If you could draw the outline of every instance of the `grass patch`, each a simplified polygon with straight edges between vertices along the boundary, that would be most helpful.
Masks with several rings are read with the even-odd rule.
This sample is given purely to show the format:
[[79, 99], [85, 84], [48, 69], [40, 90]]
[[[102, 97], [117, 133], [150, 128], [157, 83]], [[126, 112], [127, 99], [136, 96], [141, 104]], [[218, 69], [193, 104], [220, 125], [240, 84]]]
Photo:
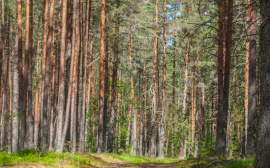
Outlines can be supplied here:
[[147, 156], [142, 156], [136, 155], [136, 156], [128, 154], [120, 154], [122, 155], [114, 154], [105, 154], [107, 155], [125, 162], [136, 163], [172, 163], [179, 162], [179, 159], [177, 158], [172, 158], [166, 157], [163, 159], [155, 158], [151, 158]]
[[41, 152], [37, 150], [33, 149], [25, 149], [17, 153], [9, 154], [5, 152], [0, 152], [0, 165], [8, 164], [11, 163], [30, 162], [36, 162], [47, 163], [45, 164], [52, 163], [50, 164], [56, 163], [63, 164], [64, 162], [68, 162], [68, 164], [75, 165], [77, 166], [83, 164], [89, 164], [93, 166], [98, 166], [98, 163], [91, 161], [89, 158], [78, 155], [74, 155], [70, 153], [61, 153], [61, 154], [53, 152]]
[[250, 157], [252, 158], [240, 159], [232, 160], [225, 162], [221, 165], [223, 165], [223, 168], [230, 168], [234, 167], [241, 168], [253, 168], [254, 166], [255, 161], [255, 157]]
[[182, 168], [186, 167], [193, 168], [205, 168], [203, 167], [212, 168], [252, 168], [254, 167], [255, 159], [255, 157], [250, 157], [252, 158], [245, 158], [247, 159], [241, 158], [240, 158], [229, 160], [225, 159], [209, 158], [208, 159], [202, 158], [197, 158], [189, 160], [183, 160], [177, 163], [176, 166], [178, 168]]

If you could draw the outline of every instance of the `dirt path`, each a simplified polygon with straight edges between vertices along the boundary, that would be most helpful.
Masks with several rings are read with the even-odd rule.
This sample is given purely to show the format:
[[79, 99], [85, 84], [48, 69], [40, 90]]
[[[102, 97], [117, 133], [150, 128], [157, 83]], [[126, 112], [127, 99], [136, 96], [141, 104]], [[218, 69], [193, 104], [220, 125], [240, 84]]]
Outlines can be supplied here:
[[176, 163], [130, 163], [124, 162], [118, 159], [116, 159], [112, 157], [100, 154], [101, 155], [93, 154], [89, 156], [91, 160], [92, 160], [96, 162], [102, 163], [101, 168], [171, 168], [175, 167]]
[[14, 163], [2, 165], [0, 165], [0, 168], [4, 167], [5, 168], [171, 168], [175, 167], [176, 163], [130, 163], [124, 162], [118, 159], [102, 154], [85, 154], [84, 157], [90, 158], [90, 159], [94, 164], [83, 164], [75, 162], [71, 162], [68, 160], [59, 160], [59, 162], [55, 163], [32, 162], [26, 162]]
[[171, 168], [175, 167], [175, 166], [174, 162], [173, 164], [169, 164], [153, 163], [115, 163], [111, 164], [113, 163], [107, 163], [109, 164], [105, 164], [101, 167], [104, 168]]

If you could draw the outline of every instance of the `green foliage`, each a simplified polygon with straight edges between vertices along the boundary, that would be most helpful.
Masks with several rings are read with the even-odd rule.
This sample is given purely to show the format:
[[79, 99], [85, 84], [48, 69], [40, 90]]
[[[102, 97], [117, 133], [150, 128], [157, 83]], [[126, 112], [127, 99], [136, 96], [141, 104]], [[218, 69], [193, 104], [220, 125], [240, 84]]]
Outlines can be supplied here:
[[223, 164], [222, 164], [224, 168], [233, 168], [231, 167], [235, 168], [233, 167], [238, 168], [244, 168], [253, 167], [253, 166], [255, 162], [255, 157], [250, 157], [252, 158], [244, 159], [240, 159], [234, 160], [227, 162], [226, 162]]
[[171, 158], [167, 157], [163, 159], [155, 158], [151, 158], [147, 156], [142, 156], [138, 155], [136, 156], [128, 154], [116, 155], [118, 154], [107, 154], [105, 155], [112, 156], [114, 158], [121, 160], [125, 162], [138, 163], [174, 163], [179, 161], [179, 159], [177, 158]]
[[53, 152], [41, 152], [37, 150], [33, 149], [25, 149], [17, 153], [12, 154], [8, 154], [5, 152], [0, 152], [0, 165], [7, 164], [7, 163], [26, 162], [33, 162], [52, 163], [60, 163], [64, 160], [68, 160], [73, 164], [79, 165], [82, 164], [87, 164], [96, 165], [98, 164], [94, 162], [89, 159], [89, 158], [78, 155], [74, 155], [70, 153], [63, 153], [61, 154]]
[[255, 157], [253, 157], [245, 159], [241, 158], [242, 159], [234, 159], [232, 160], [211, 158], [201, 157], [203, 158], [197, 158], [190, 160], [183, 160], [178, 162], [175, 167], [180, 168], [184, 168], [188, 167], [195, 168], [202, 168], [206, 167], [217, 168], [223, 167], [221, 168], [248, 168], [253, 167], [255, 161]]
[[199, 143], [201, 147], [199, 147], [199, 152], [198, 150], [199, 155], [204, 156], [214, 156], [215, 154], [215, 138], [212, 137], [211, 134], [207, 134], [204, 141], [200, 141]]

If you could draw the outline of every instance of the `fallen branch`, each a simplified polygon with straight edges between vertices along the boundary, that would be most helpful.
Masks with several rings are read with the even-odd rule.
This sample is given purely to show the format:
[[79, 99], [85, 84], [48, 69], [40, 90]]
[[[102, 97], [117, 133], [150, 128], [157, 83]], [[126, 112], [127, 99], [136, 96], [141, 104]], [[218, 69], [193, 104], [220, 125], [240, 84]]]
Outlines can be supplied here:
[[215, 160], [213, 161], [204, 167], [205, 168], [210, 167], [212, 165], [216, 165], [214, 163], [217, 161]]

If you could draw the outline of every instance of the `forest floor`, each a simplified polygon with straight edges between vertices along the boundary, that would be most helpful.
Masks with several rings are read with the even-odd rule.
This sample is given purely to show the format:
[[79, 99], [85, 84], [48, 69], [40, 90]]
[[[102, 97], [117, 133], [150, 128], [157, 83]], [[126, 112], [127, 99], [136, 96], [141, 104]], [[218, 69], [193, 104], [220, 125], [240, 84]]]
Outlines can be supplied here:
[[162, 159], [154, 158], [154, 159], [144, 156], [134, 156], [126, 154], [121, 155], [113, 154], [91, 154], [73, 155], [69, 153], [59, 154], [51, 152], [42, 153], [42, 152], [29, 151], [25, 151], [14, 154], [8, 154], [4, 152], [0, 152], [0, 168], [65, 168], [75, 168], [79, 167], [86, 168], [174, 168], [172, 167], [179, 168], [221, 168], [219, 167], [228, 168], [253, 168], [254, 158], [244, 159], [234, 159], [226, 160], [228, 159], [206, 158], [199, 158], [187, 160], [180, 160], [176, 158], [166, 158]]
[[[126, 162], [108, 155], [104, 154], [83, 154], [85, 155], [80, 155], [84, 158], [88, 158], [92, 162], [85, 162], [78, 160], [74, 160], [68, 157], [60, 159], [56, 158], [55, 161], [50, 161], [48, 158], [48, 161], [42, 159], [39, 161], [30, 161], [30, 162], [25, 159], [25, 161], [19, 162], [21, 161], [17, 161], [10, 163], [0, 164], [0, 168], [4, 167], [5, 168], [73, 168], [78, 167], [87, 168], [85, 167], [94, 168], [166, 168], [175, 167], [176, 163], [144, 163]], [[4, 161], [5, 163], [5, 160], [1, 160]]]

